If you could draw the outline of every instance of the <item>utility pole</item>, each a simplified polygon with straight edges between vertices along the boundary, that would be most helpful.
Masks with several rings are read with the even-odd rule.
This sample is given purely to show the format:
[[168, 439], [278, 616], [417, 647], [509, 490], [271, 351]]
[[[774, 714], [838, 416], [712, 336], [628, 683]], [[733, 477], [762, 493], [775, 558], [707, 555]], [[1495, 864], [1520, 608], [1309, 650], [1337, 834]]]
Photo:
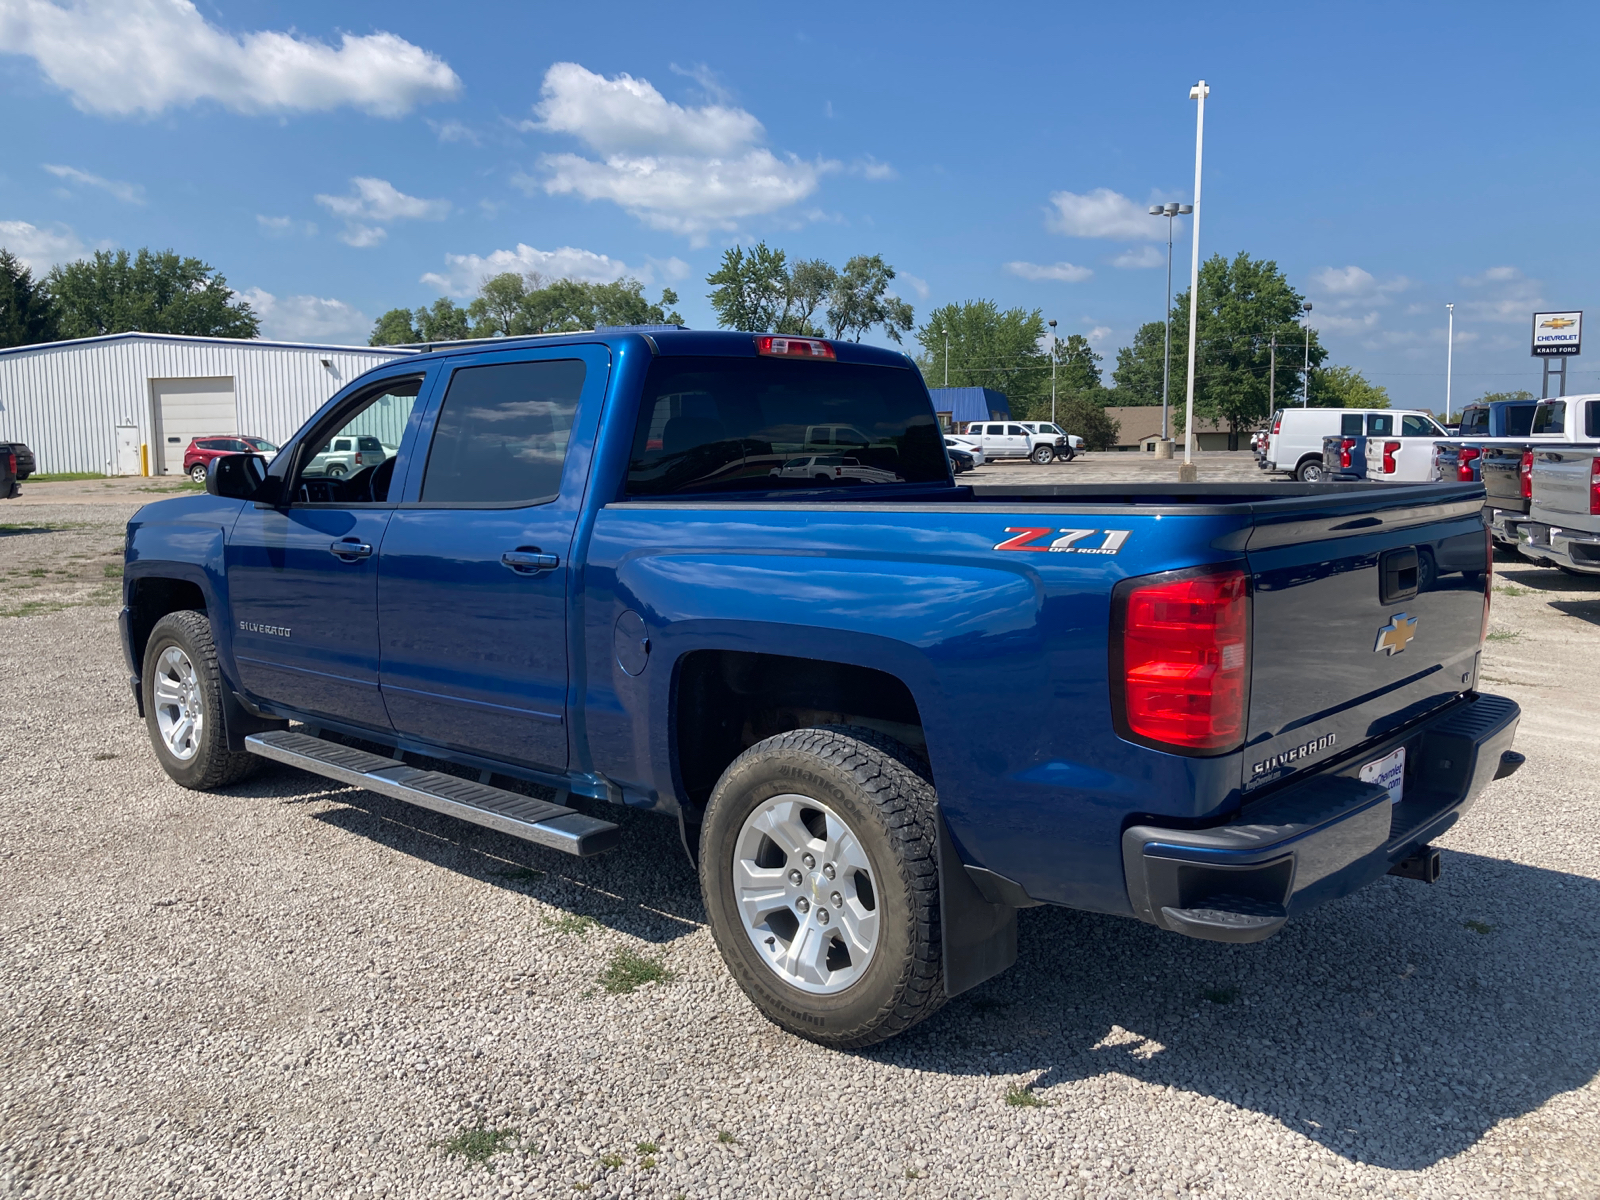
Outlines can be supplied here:
[[1268, 416], [1270, 421], [1271, 415], [1275, 401], [1275, 372], [1276, 350], [1276, 336], [1275, 332], [1271, 336], [1269, 367], [1269, 393]]
[[1451, 412], [1451, 393], [1453, 358], [1453, 314], [1454, 304], [1450, 302], [1447, 306], [1448, 317], [1446, 401], [1445, 424], [1449, 423]]
[[1193, 211], [1193, 205], [1171, 203], [1151, 206], [1148, 210], [1150, 215], [1167, 217], [1169, 225], [1167, 273], [1164, 312], [1164, 351], [1162, 404], [1163, 414], [1161, 437], [1163, 444], [1157, 455], [1170, 457], [1170, 447], [1165, 444], [1170, 441], [1169, 404], [1170, 366], [1170, 341], [1173, 244], [1173, 218], [1177, 215], [1186, 215]]
[[949, 334], [947, 323], [944, 330], [945, 352], [945, 359], [944, 386], [949, 388]]
[[1309, 314], [1312, 310], [1312, 304], [1308, 301], [1302, 305], [1303, 311], [1307, 314], [1305, 329], [1305, 352], [1303, 374], [1303, 391], [1302, 408], [1308, 407], [1309, 401]]
[[1056, 399], [1056, 375], [1057, 357], [1056, 348], [1057, 344], [1056, 335], [1057, 320], [1051, 319], [1048, 323], [1050, 328], [1051, 344], [1052, 385], [1051, 390], [1052, 401], [1051, 412], [1051, 422], [1055, 425], [1057, 408]]
[[1197, 330], [1198, 283], [1204, 106], [1209, 90], [1202, 78], [1190, 91], [1189, 97], [1198, 101], [1197, 116], [1193, 226], [1186, 403], [1186, 441], [1184, 462], [1180, 472], [1180, 481], [1191, 482], [1197, 480], [1197, 470], [1192, 461], [1192, 451], [1194, 443], [1193, 418]]

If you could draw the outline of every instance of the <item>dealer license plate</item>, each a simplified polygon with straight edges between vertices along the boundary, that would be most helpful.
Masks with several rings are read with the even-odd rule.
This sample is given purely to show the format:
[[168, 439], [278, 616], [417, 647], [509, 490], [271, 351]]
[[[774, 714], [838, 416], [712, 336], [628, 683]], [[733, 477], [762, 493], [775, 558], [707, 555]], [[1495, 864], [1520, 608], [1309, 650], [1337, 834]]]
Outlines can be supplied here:
[[1406, 752], [1405, 747], [1400, 747], [1386, 756], [1368, 763], [1360, 768], [1359, 777], [1362, 782], [1375, 783], [1388, 789], [1391, 803], [1399, 804], [1403, 791]]

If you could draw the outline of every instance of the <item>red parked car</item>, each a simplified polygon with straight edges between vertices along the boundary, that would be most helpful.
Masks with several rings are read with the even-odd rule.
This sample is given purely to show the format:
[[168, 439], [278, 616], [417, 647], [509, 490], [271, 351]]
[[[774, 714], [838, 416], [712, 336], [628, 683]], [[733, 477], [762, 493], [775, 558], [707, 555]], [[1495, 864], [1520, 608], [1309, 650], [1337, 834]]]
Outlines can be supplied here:
[[279, 447], [259, 437], [235, 435], [220, 435], [212, 437], [199, 437], [192, 439], [184, 454], [183, 469], [196, 483], [204, 483], [211, 460], [228, 454], [241, 453], [258, 453], [270, 460]]

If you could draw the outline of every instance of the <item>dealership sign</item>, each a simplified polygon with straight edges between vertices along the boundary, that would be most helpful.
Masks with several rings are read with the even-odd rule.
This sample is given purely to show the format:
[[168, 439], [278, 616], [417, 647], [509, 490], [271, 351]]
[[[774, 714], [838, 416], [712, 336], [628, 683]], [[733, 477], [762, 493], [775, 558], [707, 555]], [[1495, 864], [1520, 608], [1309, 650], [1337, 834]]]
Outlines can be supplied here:
[[1533, 319], [1532, 356], [1575, 356], [1580, 354], [1582, 311], [1565, 312], [1535, 313]]

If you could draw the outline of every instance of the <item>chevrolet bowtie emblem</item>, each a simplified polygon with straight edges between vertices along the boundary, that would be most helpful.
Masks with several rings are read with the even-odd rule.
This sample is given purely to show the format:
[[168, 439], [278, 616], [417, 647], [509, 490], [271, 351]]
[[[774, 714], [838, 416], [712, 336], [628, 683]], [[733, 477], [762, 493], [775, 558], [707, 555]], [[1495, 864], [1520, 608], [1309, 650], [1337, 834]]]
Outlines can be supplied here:
[[1558, 331], [1575, 325], [1575, 321], [1569, 318], [1561, 317], [1555, 317], [1540, 323], [1541, 327], [1553, 329]]
[[1393, 616], [1388, 624], [1384, 626], [1378, 631], [1374, 652], [1383, 652], [1390, 656], [1404, 651], [1415, 634], [1418, 620], [1402, 612]]

